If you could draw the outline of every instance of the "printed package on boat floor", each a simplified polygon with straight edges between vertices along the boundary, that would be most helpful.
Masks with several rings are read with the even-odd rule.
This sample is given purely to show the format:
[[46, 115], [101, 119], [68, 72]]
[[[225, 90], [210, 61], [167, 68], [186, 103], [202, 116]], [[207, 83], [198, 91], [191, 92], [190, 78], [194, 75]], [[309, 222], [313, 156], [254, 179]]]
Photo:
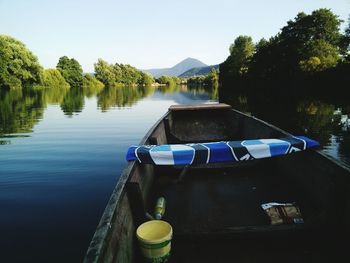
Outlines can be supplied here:
[[277, 203], [273, 202], [271, 203], [266, 203], [261, 205], [261, 206], [270, 218], [271, 222], [271, 225], [286, 224], [291, 224], [295, 223], [297, 224], [304, 223], [299, 207], [292, 203]]

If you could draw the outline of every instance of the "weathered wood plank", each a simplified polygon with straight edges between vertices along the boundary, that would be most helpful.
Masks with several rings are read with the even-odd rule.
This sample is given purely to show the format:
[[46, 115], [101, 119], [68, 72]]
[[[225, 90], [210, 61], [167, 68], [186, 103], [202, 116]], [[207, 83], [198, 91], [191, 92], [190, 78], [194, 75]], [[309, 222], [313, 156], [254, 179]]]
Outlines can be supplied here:
[[145, 204], [144, 202], [139, 183], [133, 182], [127, 182], [126, 185], [127, 192], [131, 210], [133, 218], [135, 225], [139, 225], [147, 221], [146, 214]]
[[191, 105], [173, 105], [169, 107], [169, 111], [180, 111], [187, 110], [185, 111], [202, 110], [209, 110], [226, 109], [230, 109], [232, 108], [230, 105], [222, 103], [217, 103], [219, 104], [209, 104]]

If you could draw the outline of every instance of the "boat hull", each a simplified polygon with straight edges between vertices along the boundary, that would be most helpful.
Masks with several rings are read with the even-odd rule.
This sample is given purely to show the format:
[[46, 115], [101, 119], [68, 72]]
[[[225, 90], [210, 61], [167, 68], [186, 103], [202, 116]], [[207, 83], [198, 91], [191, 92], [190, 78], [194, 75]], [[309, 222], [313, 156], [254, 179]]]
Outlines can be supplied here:
[[[282, 255], [292, 249], [291, 262], [312, 262], [317, 259], [321, 262], [337, 255], [341, 255], [341, 239], [350, 232], [350, 175], [349, 169], [338, 162], [318, 151], [308, 151], [293, 155], [233, 164], [217, 164], [192, 166], [180, 183], [179, 175], [184, 171], [183, 167], [161, 167], [135, 162], [129, 162], [112, 194], [89, 247], [84, 262], [140, 262], [140, 255], [135, 234], [136, 227], [146, 220], [145, 211], [152, 211], [156, 198], [163, 194], [167, 200], [167, 210], [165, 219], [174, 227], [174, 238], [171, 262], [211, 262], [215, 260], [219, 262], [256, 262], [279, 262], [278, 258], [269, 256], [262, 248], [266, 244], [276, 245], [275, 253]], [[264, 138], [282, 138], [290, 134], [270, 124], [232, 109], [227, 105], [173, 106], [150, 130], [139, 144], [164, 144]], [[293, 201], [300, 205], [306, 224], [271, 226], [263, 210], [259, 209], [260, 203], [271, 201]], [[283, 242], [287, 242], [285, 246], [280, 247]]]

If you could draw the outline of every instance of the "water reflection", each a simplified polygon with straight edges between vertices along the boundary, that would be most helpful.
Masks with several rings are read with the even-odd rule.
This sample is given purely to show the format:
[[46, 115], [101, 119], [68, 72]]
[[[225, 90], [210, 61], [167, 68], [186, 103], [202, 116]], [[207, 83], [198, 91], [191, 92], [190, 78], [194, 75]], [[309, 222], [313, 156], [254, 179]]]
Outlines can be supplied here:
[[350, 123], [349, 119], [350, 107], [347, 105], [338, 105], [334, 103], [322, 101], [317, 99], [298, 98], [287, 99], [283, 100], [279, 98], [267, 97], [262, 98], [258, 96], [237, 94], [230, 101], [236, 109], [258, 117], [286, 130], [293, 134], [300, 135], [305, 135], [317, 140], [320, 142], [326, 152], [350, 165]]
[[307, 134], [313, 138], [317, 138], [319, 142], [323, 145], [327, 145], [329, 143], [331, 135], [337, 133], [341, 126], [340, 115], [336, 113], [334, 105], [329, 104], [318, 101], [302, 101], [297, 105], [296, 114], [296, 127], [302, 132]]
[[0, 135], [6, 134], [19, 133], [26, 133], [31, 132], [34, 125], [42, 118], [45, 105], [44, 99], [42, 95], [42, 91], [38, 90], [28, 89], [17, 89], [6, 91], [0, 89]]
[[[153, 95], [156, 90], [162, 94], [172, 94], [172, 100], [182, 103], [176, 100], [180, 97], [175, 94], [181, 94], [183, 97], [201, 99], [199, 98], [210, 99], [208, 98], [216, 99], [217, 90], [212, 92], [210, 88], [188, 88], [185, 86], [174, 85], [169, 87], [135, 86], [126, 87], [120, 86], [105, 88], [98, 86], [85, 86], [82, 88], [72, 88], [58, 87], [46, 88], [28, 89], [0, 90], [0, 139], [1, 137], [0, 145], [9, 144], [10, 140], [5, 140], [8, 134], [31, 133], [33, 128], [43, 117], [43, 113], [46, 107], [52, 104], [59, 105], [64, 114], [70, 117], [83, 111], [85, 102], [85, 98], [97, 97], [97, 106], [101, 111], [105, 112], [113, 108], [129, 107], [133, 105], [142, 98]], [[17, 135], [20, 136], [29, 136], [27, 135]]]
[[[168, 87], [154, 87], [150, 86], [136, 87], [112, 87], [108, 88], [88, 86], [81, 88], [57, 88], [0, 90], [0, 145], [5, 145], [11, 143], [7, 135], [26, 136], [32, 132], [33, 128], [43, 117], [44, 109], [51, 104], [59, 105], [64, 114], [70, 117], [80, 113], [84, 109], [85, 99], [96, 96], [97, 100], [97, 108], [104, 112], [114, 108], [130, 107], [142, 98], [153, 95], [155, 99], [170, 99], [178, 103], [186, 103], [191, 100], [202, 99], [206, 100], [211, 99], [216, 101], [218, 94], [218, 87], [191, 87], [175, 85]], [[273, 98], [262, 98], [243, 95], [237, 95], [230, 103], [239, 110], [252, 114], [293, 133], [311, 137], [319, 141], [325, 148], [329, 147], [333, 149], [337, 148], [337, 152], [345, 156], [350, 156], [350, 123], [349, 119], [350, 105], [340, 105], [313, 99], [296, 99], [285, 101], [279, 101]]]
[[147, 97], [153, 93], [155, 88], [151, 86], [142, 86], [138, 87], [132, 86], [130, 87], [116, 86], [114, 87], [107, 87], [102, 90], [97, 96], [98, 100], [98, 106], [103, 112], [108, 111], [112, 107], [123, 107], [130, 106], [134, 104], [143, 97]]
[[75, 87], [69, 90], [64, 97], [62, 103], [60, 103], [61, 108], [64, 113], [69, 116], [71, 116], [75, 113], [78, 113], [82, 111], [84, 107], [84, 89]]
[[61, 104], [63, 101], [65, 97], [65, 96], [69, 90], [69, 87], [64, 86], [62, 87], [58, 87], [54, 86], [56, 87], [46, 88], [45, 88], [42, 90], [43, 100], [45, 102], [45, 106], [48, 104]]

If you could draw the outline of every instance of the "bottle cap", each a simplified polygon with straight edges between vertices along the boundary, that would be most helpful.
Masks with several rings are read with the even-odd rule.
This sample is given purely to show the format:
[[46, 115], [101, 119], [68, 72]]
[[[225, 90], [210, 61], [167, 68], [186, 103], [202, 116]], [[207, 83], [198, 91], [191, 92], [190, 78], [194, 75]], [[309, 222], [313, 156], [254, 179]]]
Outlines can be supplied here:
[[160, 220], [162, 217], [160, 213], [156, 213], [155, 215], [155, 219], [158, 220]]

